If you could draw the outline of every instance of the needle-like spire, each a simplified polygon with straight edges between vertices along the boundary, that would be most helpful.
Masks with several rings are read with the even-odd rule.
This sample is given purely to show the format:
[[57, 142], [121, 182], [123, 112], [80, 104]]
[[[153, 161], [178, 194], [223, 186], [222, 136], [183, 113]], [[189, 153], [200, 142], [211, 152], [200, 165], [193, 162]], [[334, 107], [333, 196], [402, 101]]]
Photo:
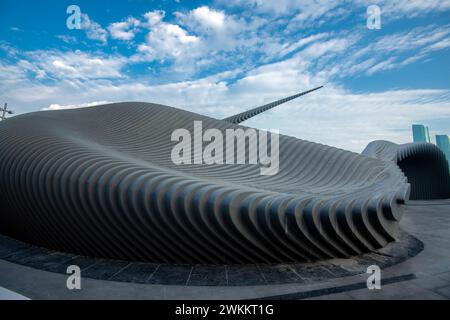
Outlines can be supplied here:
[[287, 102], [296, 98], [317, 90], [324, 86], [319, 86], [319, 87], [306, 91], [287, 97], [252, 109], [223, 119], [223, 120], [231, 123], [238, 124], [255, 116], [259, 114], [275, 107], [279, 105]]

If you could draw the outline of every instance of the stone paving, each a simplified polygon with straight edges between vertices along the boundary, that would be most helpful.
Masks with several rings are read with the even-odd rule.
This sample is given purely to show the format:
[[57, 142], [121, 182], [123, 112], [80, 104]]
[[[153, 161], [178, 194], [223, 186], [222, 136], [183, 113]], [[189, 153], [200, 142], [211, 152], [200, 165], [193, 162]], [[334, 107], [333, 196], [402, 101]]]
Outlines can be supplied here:
[[402, 231], [397, 242], [392, 243], [380, 250], [349, 259], [335, 259], [310, 263], [297, 263], [266, 265], [261, 264], [245, 265], [183, 265], [144, 263], [92, 258], [57, 252], [34, 246], [0, 235], [0, 259], [41, 270], [65, 274], [67, 269], [71, 265], [79, 265], [83, 278], [147, 284], [199, 286], [242, 286], [265, 285], [300, 283], [314, 283], [322, 281], [356, 275], [366, 272], [367, 267], [375, 264], [383, 269], [410, 258], [423, 250], [423, 243], [407, 233]]
[[401, 222], [403, 229], [411, 233], [425, 243], [425, 249], [415, 257], [408, 260], [383, 271], [383, 274], [389, 275], [414, 273], [416, 278], [408, 281], [390, 284], [380, 290], [374, 290], [360, 289], [337, 294], [325, 295], [321, 296], [320, 299], [421, 299], [431, 299], [441, 300], [450, 298], [450, 200], [432, 201], [411, 201], [408, 206], [408, 209]]

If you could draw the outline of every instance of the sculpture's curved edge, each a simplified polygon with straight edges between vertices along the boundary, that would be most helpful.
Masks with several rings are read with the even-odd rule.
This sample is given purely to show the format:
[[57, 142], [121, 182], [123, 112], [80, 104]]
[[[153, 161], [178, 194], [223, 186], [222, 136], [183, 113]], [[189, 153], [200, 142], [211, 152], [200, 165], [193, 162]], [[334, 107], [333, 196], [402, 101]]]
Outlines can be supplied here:
[[398, 165], [405, 174], [411, 186], [411, 191], [410, 200], [416, 200], [446, 199], [450, 197], [450, 175], [446, 158], [444, 153], [436, 146], [430, 143], [418, 143], [396, 144], [388, 141], [378, 140], [372, 142], [363, 150], [362, 154], [384, 160], [392, 161]]

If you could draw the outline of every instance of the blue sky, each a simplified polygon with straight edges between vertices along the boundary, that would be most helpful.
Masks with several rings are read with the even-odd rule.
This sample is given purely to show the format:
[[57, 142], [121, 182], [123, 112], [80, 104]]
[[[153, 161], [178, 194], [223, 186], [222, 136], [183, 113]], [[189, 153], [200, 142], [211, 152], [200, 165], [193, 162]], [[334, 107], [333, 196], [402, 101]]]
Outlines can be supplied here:
[[[7, 102], [18, 114], [31, 111], [80, 107], [118, 101], [143, 101], [160, 103], [220, 118], [325, 83], [325, 88], [248, 121], [246, 125], [261, 128], [277, 128], [281, 133], [358, 152], [371, 140], [383, 139], [401, 143], [411, 141], [410, 124], [417, 122], [429, 125], [432, 134], [450, 133], [450, 0], [317, 1], [291, 0], [144, 1], [140, 0], [116, 1], [39, 1], [1, 0], [0, 8], [0, 103]], [[82, 13], [81, 30], [68, 30], [66, 8], [72, 4], [78, 5]], [[381, 30], [367, 29], [367, 7], [374, 4], [381, 8]]]

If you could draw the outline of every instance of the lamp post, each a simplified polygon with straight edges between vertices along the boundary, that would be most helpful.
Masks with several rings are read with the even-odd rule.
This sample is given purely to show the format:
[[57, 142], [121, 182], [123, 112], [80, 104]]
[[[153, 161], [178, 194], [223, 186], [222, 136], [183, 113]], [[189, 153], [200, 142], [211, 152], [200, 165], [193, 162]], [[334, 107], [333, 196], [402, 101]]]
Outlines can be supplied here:
[[11, 110], [7, 110], [7, 103], [5, 103], [3, 108], [0, 108], [0, 110], [2, 113], [2, 114], [0, 118], [0, 120], [5, 120], [6, 118], [6, 114], [11, 114], [15, 113]]

